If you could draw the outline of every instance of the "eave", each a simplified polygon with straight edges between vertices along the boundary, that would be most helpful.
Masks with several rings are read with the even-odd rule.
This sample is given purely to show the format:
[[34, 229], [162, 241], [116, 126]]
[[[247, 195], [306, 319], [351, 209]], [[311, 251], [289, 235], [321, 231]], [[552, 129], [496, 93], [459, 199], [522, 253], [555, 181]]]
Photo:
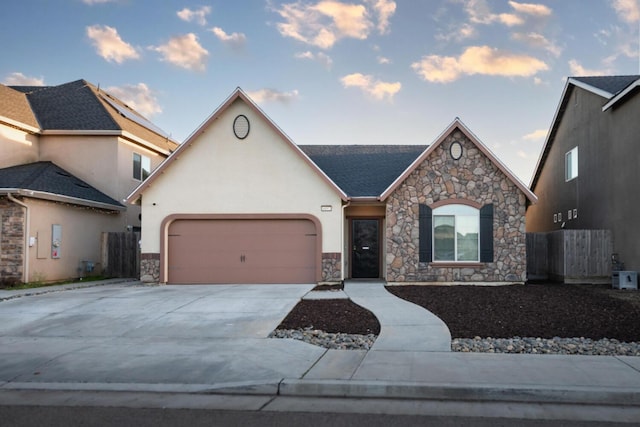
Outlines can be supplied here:
[[116, 205], [94, 201], [68, 196], [52, 193], [26, 189], [10, 188], [0, 188], [0, 194], [6, 194], [10, 193], [24, 197], [45, 200], [82, 206], [111, 211], [126, 211], [126, 207], [121, 205]]

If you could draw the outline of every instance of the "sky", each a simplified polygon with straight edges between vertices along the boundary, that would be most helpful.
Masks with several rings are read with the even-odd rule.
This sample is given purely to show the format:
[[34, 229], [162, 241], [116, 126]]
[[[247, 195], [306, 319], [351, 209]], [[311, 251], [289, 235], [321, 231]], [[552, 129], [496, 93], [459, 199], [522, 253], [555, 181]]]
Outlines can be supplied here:
[[184, 141], [237, 87], [241, 87], [296, 144], [431, 144], [457, 116], [524, 184], [529, 184], [568, 76], [640, 74], [639, 50], [640, 0], [549, 0], [539, 1], [487, 0], [212, 0], [197, 1], [159, 0], [6, 0], [0, 15], [0, 41], [3, 47], [0, 65], [0, 82], [7, 85], [57, 85], [83, 78], [125, 101], [179, 142]]

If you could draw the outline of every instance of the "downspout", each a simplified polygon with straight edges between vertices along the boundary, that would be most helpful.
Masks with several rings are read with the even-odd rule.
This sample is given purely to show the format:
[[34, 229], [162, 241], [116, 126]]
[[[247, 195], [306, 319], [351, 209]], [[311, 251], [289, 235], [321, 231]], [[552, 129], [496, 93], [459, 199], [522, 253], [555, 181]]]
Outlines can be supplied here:
[[9, 200], [25, 209], [25, 225], [24, 229], [25, 233], [25, 242], [23, 254], [24, 257], [23, 262], [23, 282], [28, 284], [29, 280], [29, 237], [30, 215], [30, 211], [28, 205], [21, 201], [13, 197], [12, 193], [6, 193]]
[[[341, 271], [341, 281], [344, 281], [345, 277], [345, 265], [347, 253], [349, 253], [349, 245], [345, 245], [345, 222], [346, 220], [345, 211], [351, 204], [351, 199], [348, 199], [347, 203], [342, 206], [341, 230], [341, 238], [343, 246], [343, 251], [344, 253], [342, 257], [341, 264], [342, 262]], [[346, 251], [344, 250], [346, 246]]]

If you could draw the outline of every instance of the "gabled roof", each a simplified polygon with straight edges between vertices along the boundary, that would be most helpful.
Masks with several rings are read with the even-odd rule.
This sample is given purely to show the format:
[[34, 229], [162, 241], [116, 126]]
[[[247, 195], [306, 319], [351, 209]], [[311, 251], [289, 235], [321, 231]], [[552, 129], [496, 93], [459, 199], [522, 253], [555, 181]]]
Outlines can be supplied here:
[[182, 144], [157, 168], [152, 172], [150, 176], [137, 187], [126, 199], [126, 203], [135, 203], [144, 191], [180, 156], [182, 152], [188, 149], [190, 145], [214, 123], [236, 100], [240, 99], [259, 116], [263, 118], [266, 122], [281, 138], [286, 144], [308, 164], [310, 168], [320, 176], [343, 200], [347, 200], [348, 197], [343, 190], [301, 150], [260, 108], [238, 87]]
[[126, 209], [122, 204], [49, 161], [42, 161], [33, 163], [0, 169], [0, 194], [13, 193], [28, 197], [50, 200], [104, 209], [121, 211]]
[[602, 76], [568, 77], [564, 88], [549, 131], [539, 158], [529, 187], [534, 190], [556, 134], [556, 133], [569, 99], [574, 88], [577, 87], [595, 94], [608, 101], [603, 105], [602, 110], [605, 111], [617, 103], [622, 101], [630, 95], [635, 93], [640, 86], [640, 75], [623, 75], [619, 76]]
[[426, 145], [299, 145], [300, 149], [304, 152], [351, 198], [365, 197], [370, 198], [377, 198], [425, 149]]
[[616, 95], [622, 91], [628, 86], [640, 78], [638, 75], [624, 75], [620, 76], [597, 76], [575, 77], [569, 77], [573, 84], [578, 85], [582, 83], [581, 87], [595, 92], [594, 89], [604, 92], [606, 98], [610, 98]]
[[490, 149], [477, 138], [466, 126], [459, 118], [456, 118], [445, 130], [421, 155], [416, 158], [410, 166], [400, 175], [396, 179], [379, 197], [380, 200], [384, 200], [406, 180], [409, 175], [427, 159], [436, 148], [442, 144], [446, 138], [457, 129], [463, 133], [500, 171], [506, 175], [508, 179], [520, 189], [531, 203], [537, 203], [537, 196], [521, 181], [492, 153]]
[[167, 155], [176, 148], [178, 144], [162, 131], [136, 111], [132, 109], [120, 100], [84, 80], [78, 80], [55, 86], [8, 86], [16, 93], [25, 96], [41, 131], [52, 133], [64, 131], [74, 132], [113, 131], [117, 133], [127, 132], [133, 136], [151, 144]]

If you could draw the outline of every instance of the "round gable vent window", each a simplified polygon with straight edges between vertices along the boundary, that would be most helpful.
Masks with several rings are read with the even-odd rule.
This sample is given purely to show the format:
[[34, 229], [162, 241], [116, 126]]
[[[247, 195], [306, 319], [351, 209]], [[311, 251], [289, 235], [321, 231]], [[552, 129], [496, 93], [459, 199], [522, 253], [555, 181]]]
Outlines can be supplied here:
[[234, 119], [233, 126], [233, 131], [235, 136], [239, 139], [245, 139], [248, 135], [250, 130], [250, 126], [248, 118], [244, 115], [239, 115]]
[[453, 159], [456, 160], [460, 159], [462, 155], [463, 151], [461, 143], [458, 141], [454, 141], [450, 146], [450, 154]]

